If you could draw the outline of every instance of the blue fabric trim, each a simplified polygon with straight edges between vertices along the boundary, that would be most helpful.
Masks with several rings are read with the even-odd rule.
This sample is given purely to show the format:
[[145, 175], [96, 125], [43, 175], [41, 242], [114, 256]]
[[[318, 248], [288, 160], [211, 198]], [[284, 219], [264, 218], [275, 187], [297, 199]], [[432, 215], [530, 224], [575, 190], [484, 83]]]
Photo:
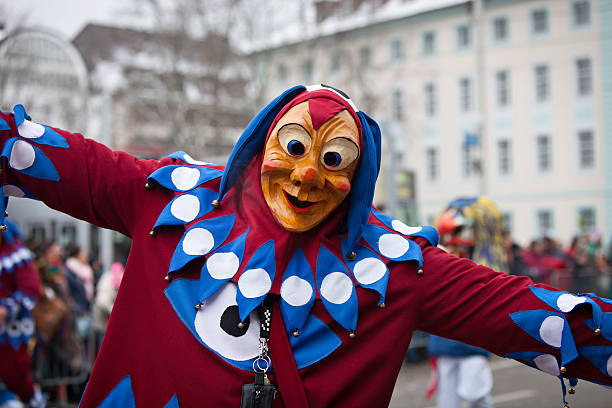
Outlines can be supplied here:
[[10, 165], [10, 156], [12, 152], [13, 145], [18, 141], [21, 141], [28, 144], [33, 148], [35, 155], [34, 163], [30, 166], [21, 170], [13, 169], [20, 173], [28, 175], [36, 178], [54, 181], [59, 181], [59, 176], [53, 164], [41, 150], [26, 141], [26, 140], [13, 137], [8, 140], [5, 144], [1, 154], [2, 157], [6, 157], [9, 161], [9, 167]]
[[329, 301], [321, 294], [320, 298], [327, 310], [334, 319], [346, 329], [351, 331], [356, 329], [358, 313], [358, 304], [357, 297], [353, 281], [346, 267], [338, 257], [322, 245], [321, 245], [318, 253], [316, 267], [316, 275], [317, 287], [320, 294], [322, 284], [325, 278], [332, 273], [338, 272], [344, 274], [351, 282], [351, 293], [349, 298], [343, 304], [337, 304]]
[[8, 130], [12, 129], [10, 127], [4, 119], [0, 118], [0, 131], [4, 130]]
[[553, 291], [533, 286], [529, 286], [531, 292], [539, 299], [551, 307], [563, 313], [567, 313], [573, 311], [575, 307], [583, 303], [576, 304], [570, 311], [562, 311], [557, 304], [559, 297], [565, 294], [577, 297], [581, 297], [586, 299], [584, 303], [591, 305], [594, 320], [598, 327], [602, 325], [602, 311], [595, 301], [586, 296], [577, 296], [567, 292], [557, 291]]
[[458, 208], [462, 208], [471, 204], [477, 201], [479, 197], [467, 197], [463, 198], [459, 198], [452, 201], [448, 204], [447, 208], [452, 208], [456, 207]]
[[[423, 263], [422, 253], [419, 245], [412, 241], [403, 237], [402, 235], [395, 232], [391, 232], [379, 226], [368, 224], [363, 233], [364, 240], [381, 256], [387, 259], [390, 259], [394, 261], [404, 261], [413, 260], [418, 262], [418, 266], [421, 267]], [[394, 258], [390, 258], [381, 253], [379, 246], [379, 241], [382, 235], [394, 234], [408, 242], [408, 249], [402, 254]]]
[[[563, 314], [556, 313], [543, 310], [529, 310], [510, 314], [509, 317], [522, 329], [534, 338], [550, 347], [560, 350], [561, 354], [562, 365], [565, 366], [576, 358], [578, 354], [569, 323]], [[552, 316], [556, 316], [562, 318], [564, 323], [562, 331], [561, 346], [557, 347], [545, 342], [540, 335], [540, 328], [545, 319]]]
[[[34, 138], [25, 139], [39, 144], [48, 145], [53, 147], [64, 148], [69, 148], [69, 145], [65, 138], [58, 133], [54, 130], [47, 126], [40, 124], [44, 128], [44, 132], [41, 136]], [[19, 104], [14, 107], [14, 113], [15, 121], [17, 128], [26, 120], [31, 120], [30, 116], [27, 114], [23, 105]], [[19, 129], [17, 129], [17, 130], [19, 134]]]
[[239, 277], [238, 284], [238, 291], [236, 296], [236, 300], [238, 305], [240, 320], [244, 321], [251, 311], [261, 304], [263, 300], [271, 288], [272, 283], [274, 280], [276, 269], [275, 244], [273, 240], [269, 240], [260, 246], [251, 257], [248, 262], [241, 275], [252, 269], [263, 269], [268, 274], [270, 281], [270, 287], [266, 293], [260, 296], [252, 298], [245, 297], [242, 291], [241, 282]]
[[312, 271], [303, 251], [298, 248], [294, 253], [285, 270], [283, 277], [283, 283], [290, 277], [296, 276], [308, 282], [312, 289], [312, 296], [306, 304], [299, 306], [293, 306], [286, 302], [281, 295], [280, 308], [287, 331], [292, 333], [294, 329], [301, 329], [306, 322], [315, 300], [315, 284]]
[[598, 324], [592, 319], [585, 320], [586, 325], [593, 330], [596, 330], [598, 327], [601, 331], [601, 336], [610, 341], [612, 341], [612, 312], [604, 312], [601, 316], [600, 322]]
[[353, 179], [349, 200], [350, 204], [347, 216], [348, 236], [347, 240], [348, 244], [347, 246], [349, 253], [359, 240], [369, 219], [369, 214], [373, 199], [375, 183], [378, 175], [380, 164], [380, 130], [376, 122], [360, 111], [358, 115], [361, 122], [362, 132], [362, 145], [360, 162]]
[[[225, 242], [234, 225], [236, 214], [231, 214], [215, 218], [205, 220], [198, 222], [188, 229], [185, 232], [176, 248], [170, 263], [169, 273], [179, 270], [189, 262], [197, 258], [200, 258], [213, 251]], [[203, 228], [212, 234], [213, 240], [213, 245], [210, 250], [204, 253], [195, 255], [184, 253], [183, 246], [185, 240], [193, 229]]]
[[[201, 217], [209, 212], [214, 208], [211, 203], [216, 197], [216, 193], [212, 190], [203, 187], [193, 189], [172, 199], [166, 206], [158, 218], [153, 228], [153, 231], [157, 231], [158, 227], [162, 226], [177, 225], [185, 225], [192, 221]], [[187, 221], [176, 218], [171, 211], [172, 206], [177, 199], [183, 200], [185, 195], [190, 195], [197, 198], [199, 203], [199, 211], [195, 217]]]
[[439, 241], [439, 235], [437, 231], [434, 227], [430, 226], [420, 226], [421, 230], [418, 232], [405, 235], [401, 232], [395, 229], [392, 224], [396, 219], [373, 208], [372, 209], [372, 214], [381, 222], [390, 229], [399, 233], [406, 236], [417, 237], [421, 237], [425, 239], [433, 246], [437, 246]]
[[175, 393], [173, 396], [164, 407], [165, 408], [180, 408], [177, 395]]
[[[219, 290], [227, 281], [234, 276], [224, 279], [216, 279], [212, 277], [208, 270], [208, 264], [206, 262], [201, 270], [198, 299], [200, 303]], [[218, 249], [214, 254], [223, 253], [228, 253], [230, 252], [236, 255], [239, 261], [238, 267], [239, 269], [243, 260], [248, 230], [246, 232], [231, 242]]]
[[262, 109], [250, 122], [233, 148], [227, 163], [226, 169], [222, 176], [218, 198], [220, 201], [227, 191], [231, 188], [238, 177], [251, 162], [254, 157], [264, 148], [265, 142], [269, 128], [279, 111], [290, 101], [296, 96], [307, 89], [300, 85], [288, 89]]
[[[385, 263], [386, 273], [378, 280], [369, 284], [364, 284], [358, 281], [354, 272], [355, 265], [359, 262], [367, 258], [373, 258], [379, 260], [384, 263], [377, 253], [362, 245], [357, 244], [353, 249], [356, 254], [355, 260], [351, 261], [345, 259], [344, 261], [360, 286], [373, 290], [379, 293], [380, 297], [378, 304], [379, 306], [384, 303], [389, 276], [389, 270]], [[341, 240], [342, 250], [345, 254], [348, 246], [346, 239], [342, 238]]]
[[135, 408], [135, 401], [133, 392], [132, 388], [131, 377], [127, 374], [113, 389], [100, 405], [99, 404], [98, 408], [114, 408], [118, 407], [127, 408]]
[[580, 354], [584, 356], [588, 360], [603, 373], [608, 376], [612, 378], [612, 346], [586, 346], [584, 347], [580, 347]]
[[[198, 166], [172, 165], [168, 165], [155, 170], [147, 179], [147, 181], [154, 180], [163, 187], [167, 189], [180, 192], [187, 191], [197, 187], [202, 184], [211, 180], [221, 177], [223, 173], [219, 170], [206, 167]], [[175, 185], [172, 180], [172, 172], [179, 168], [184, 168], [192, 170], [196, 170], [200, 173], [197, 182], [191, 187], [186, 189], [182, 189]]]
[[301, 369], [317, 362], [325, 358], [338, 348], [342, 343], [341, 339], [323, 322], [313, 315], [309, 314], [305, 322], [300, 330], [300, 335], [295, 338], [289, 330], [289, 326], [285, 325], [288, 332], [288, 337], [296, 362], [297, 368]]

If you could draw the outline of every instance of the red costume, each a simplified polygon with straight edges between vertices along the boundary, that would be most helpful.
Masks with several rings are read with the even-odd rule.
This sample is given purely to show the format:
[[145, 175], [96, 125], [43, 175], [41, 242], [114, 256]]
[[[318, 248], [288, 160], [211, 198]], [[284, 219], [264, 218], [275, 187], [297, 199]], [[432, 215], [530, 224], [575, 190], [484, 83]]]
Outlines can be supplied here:
[[[270, 351], [274, 372], [298, 370], [300, 380], [291, 382], [270, 372], [269, 377], [281, 392], [274, 406], [294, 406], [298, 393], [305, 396], [310, 406], [387, 406], [413, 331], [417, 329], [480, 346], [502, 356], [507, 355], [554, 375], [612, 384], [612, 303], [592, 295], [576, 296], [533, 283], [527, 278], [508, 276], [436, 249], [437, 234], [432, 227], [410, 227], [371, 208], [373, 189], [380, 162], [380, 134], [375, 122], [357, 109], [345, 95], [325, 87], [293, 87], [263, 109], [249, 125], [235, 147], [225, 168], [196, 161], [181, 151], [159, 161], [141, 160], [74, 134], [32, 123], [21, 106], [0, 115], [4, 192], [43, 200], [47, 205], [97, 225], [118, 231], [134, 239], [125, 273], [104, 341], [80, 406], [190, 407], [195, 406], [227, 407], [240, 405], [241, 385], [253, 382], [252, 362], [257, 356], [258, 318], [254, 311], [269, 292], [274, 302]], [[359, 157], [349, 196], [321, 223], [303, 232], [290, 232], [276, 221], [262, 193], [261, 171], [266, 141], [276, 135], [272, 130], [289, 108], [307, 102], [311, 132], [322, 130], [341, 111], [348, 111], [358, 126]], [[299, 210], [314, 204], [315, 198], [291, 197], [286, 199]], [[282, 146], [298, 159], [305, 152], [291, 140]], [[329, 169], [342, 164], [333, 153], [324, 160]], [[294, 359], [281, 351], [290, 343]]]

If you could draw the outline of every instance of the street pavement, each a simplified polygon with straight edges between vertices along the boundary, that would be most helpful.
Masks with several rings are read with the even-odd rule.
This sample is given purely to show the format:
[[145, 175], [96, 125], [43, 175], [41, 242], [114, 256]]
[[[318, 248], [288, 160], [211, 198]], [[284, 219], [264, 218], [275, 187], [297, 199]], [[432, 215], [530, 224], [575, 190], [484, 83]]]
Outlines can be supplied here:
[[[558, 379], [514, 361], [494, 356], [490, 359], [490, 363], [494, 378], [494, 387], [492, 393], [492, 397], [495, 408], [562, 408], [561, 387]], [[416, 363], [405, 363], [398, 378], [390, 404], [390, 408], [436, 408], [435, 394], [429, 402], [424, 399], [425, 392], [429, 379], [430, 371], [426, 361]], [[571, 408], [612, 408], [612, 388], [608, 388], [584, 381], [579, 381], [574, 395], [567, 395], [567, 402]]]

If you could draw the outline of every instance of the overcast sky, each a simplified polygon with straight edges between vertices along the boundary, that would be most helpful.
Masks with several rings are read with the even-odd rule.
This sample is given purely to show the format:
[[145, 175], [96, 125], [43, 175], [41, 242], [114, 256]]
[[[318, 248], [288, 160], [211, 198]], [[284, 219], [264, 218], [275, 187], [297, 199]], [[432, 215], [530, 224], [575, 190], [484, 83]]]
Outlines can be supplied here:
[[121, 0], [21, 0], [17, 1], [11, 0], [0, 0], [0, 3], [10, 19], [7, 26], [14, 26], [16, 21], [23, 21], [20, 25], [31, 26], [43, 26], [59, 32], [71, 40], [88, 22], [109, 23], [122, 20], [121, 14], [122, 6], [126, 2]]

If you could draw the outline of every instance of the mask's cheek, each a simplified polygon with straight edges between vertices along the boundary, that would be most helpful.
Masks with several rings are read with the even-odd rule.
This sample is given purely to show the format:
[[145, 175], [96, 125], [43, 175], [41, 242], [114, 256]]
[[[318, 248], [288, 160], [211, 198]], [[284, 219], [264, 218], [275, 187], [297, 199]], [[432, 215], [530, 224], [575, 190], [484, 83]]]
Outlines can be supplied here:
[[345, 174], [333, 174], [326, 177], [334, 193], [340, 196], [344, 197], [349, 194], [351, 187], [351, 182], [349, 177]]

